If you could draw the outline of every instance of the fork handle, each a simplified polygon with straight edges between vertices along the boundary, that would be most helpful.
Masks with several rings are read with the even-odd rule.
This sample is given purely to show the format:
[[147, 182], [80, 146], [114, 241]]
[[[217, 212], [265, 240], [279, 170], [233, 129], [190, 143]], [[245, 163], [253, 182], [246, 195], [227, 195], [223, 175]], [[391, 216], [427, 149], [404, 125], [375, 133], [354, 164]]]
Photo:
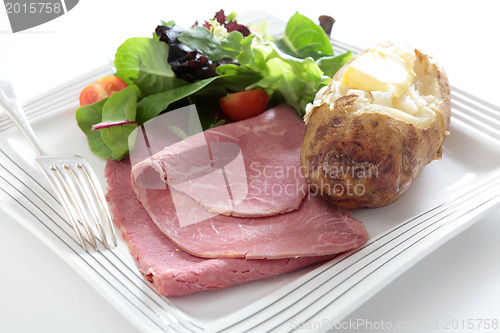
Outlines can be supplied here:
[[46, 151], [41, 145], [37, 137], [24, 113], [22, 108], [17, 99], [10, 83], [4, 81], [0, 81], [0, 103], [4, 108], [6, 112], [12, 120], [26, 137], [27, 137], [34, 149], [39, 156], [46, 155]]

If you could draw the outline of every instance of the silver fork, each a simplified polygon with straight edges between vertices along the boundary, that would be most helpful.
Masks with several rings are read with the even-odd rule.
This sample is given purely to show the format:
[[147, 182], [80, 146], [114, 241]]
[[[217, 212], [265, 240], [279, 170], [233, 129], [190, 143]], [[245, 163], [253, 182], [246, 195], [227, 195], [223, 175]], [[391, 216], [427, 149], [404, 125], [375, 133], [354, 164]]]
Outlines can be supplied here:
[[[98, 247], [97, 240], [92, 225], [97, 229], [101, 242], [105, 248], [109, 250], [108, 238], [103, 226], [103, 220], [115, 248], [117, 245], [116, 236], [103, 191], [95, 174], [88, 162], [81, 157], [74, 155], [48, 155], [40, 143], [28, 121], [16, 97], [10, 82], [0, 80], [0, 103], [13, 121], [28, 139], [38, 155], [36, 161], [49, 181], [60, 202], [83, 249], [88, 252], [86, 238], [96, 251]], [[87, 238], [82, 235], [81, 227], [83, 227]]]

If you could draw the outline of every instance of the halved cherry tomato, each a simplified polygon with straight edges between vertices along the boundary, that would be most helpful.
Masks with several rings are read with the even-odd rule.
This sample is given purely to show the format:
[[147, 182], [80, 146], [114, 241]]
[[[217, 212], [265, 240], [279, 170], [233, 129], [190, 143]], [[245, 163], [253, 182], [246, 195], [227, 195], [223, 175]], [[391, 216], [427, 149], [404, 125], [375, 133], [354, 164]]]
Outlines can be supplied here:
[[119, 91], [127, 87], [127, 85], [124, 81], [119, 78], [115, 76], [108, 76], [100, 79], [84, 88], [81, 93], [79, 99], [81, 106], [92, 104], [98, 102], [103, 99], [108, 97], [114, 93]]
[[218, 102], [224, 114], [230, 119], [234, 121], [243, 120], [257, 115], [261, 113], [266, 109], [268, 102], [268, 94], [262, 90], [250, 90], [246, 91], [229, 94], [228, 96], [220, 98]]

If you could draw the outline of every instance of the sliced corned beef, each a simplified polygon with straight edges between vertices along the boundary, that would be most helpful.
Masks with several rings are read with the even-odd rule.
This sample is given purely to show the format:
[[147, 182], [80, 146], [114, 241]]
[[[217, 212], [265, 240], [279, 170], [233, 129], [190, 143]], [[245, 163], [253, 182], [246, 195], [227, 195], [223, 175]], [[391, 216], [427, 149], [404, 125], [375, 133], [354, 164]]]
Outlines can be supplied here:
[[307, 183], [302, 174], [299, 156], [305, 129], [304, 123], [289, 107], [281, 105], [253, 118], [207, 130], [165, 148], [144, 162], [156, 169], [172, 189], [188, 195], [211, 213], [244, 217], [270, 216], [291, 211], [297, 209], [307, 192]]
[[160, 232], [138, 200], [131, 186], [130, 175], [130, 162], [127, 158], [119, 162], [109, 160], [106, 166], [105, 173], [108, 184], [108, 190], [107, 199], [114, 217], [114, 221], [120, 228], [123, 238], [127, 241], [132, 255], [138, 262], [139, 269], [152, 284], [159, 293], [167, 297], [185, 295], [200, 291], [224, 288], [249, 281], [256, 280], [289, 272], [306, 266], [333, 258], [333, 256], [282, 259], [269, 260], [223, 259], [205, 259], [193, 256], [176, 247], [171, 241]]
[[[199, 164], [197, 157], [203, 154], [196, 150], [202, 146], [201, 140], [189, 138], [134, 166], [133, 174], [141, 179], [138, 183], [132, 180], [135, 192], [153, 220], [161, 231], [183, 250], [197, 256], [207, 258], [226, 258], [269, 259], [329, 255], [357, 248], [368, 239], [367, 232], [359, 221], [351, 217], [349, 211], [332, 206], [317, 196], [307, 196], [303, 201], [299, 186], [294, 189], [299, 192], [266, 193], [248, 193], [246, 207], [253, 212], [265, 211], [273, 200], [287, 203], [298, 200], [302, 202], [298, 209], [284, 214], [262, 217], [250, 217], [244, 218], [214, 214], [197, 204], [201, 201], [207, 203], [211, 195], [219, 196], [213, 193], [227, 193], [226, 188], [219, 192], [216, 187], [226, 183], [204, 170], [207, 159], [201, 158]], [[214, 143], [222, 144], [227, 140], [240, 146], [248, 179], [264, 181], [270, 181], [263, 169], [252, 177], [251, 163], [258, 161], [262, 166], [274, 169], [283, 168], [289, 165], [300, 165], [299, 158], [300, 143], [296, 145], [292, 138], [298, 135], [301, 142], [303, 123], [286, 107], [279, 107], [268, 111], [257, 117], [220, 127], [215, 131], [207, 131], [205, 137], [214, 137]], [[167, 176], [170, 187], [146, 186], [153, 179], [162, 180]], [[236, 179], [237, 189], [241, 189], [242, 179], [238, 174], [226, 173], [226, 179]], [[183, 179], [182, 172], [191, 173], [189, 163], [194, 165], [195, 178]], [[181, 190], [189, 195], [178, 192], [177, 183], [185, 184], [189, 190]], [[205, 180], [191, 188], [190, 183], [199, 181], [199, 177]], [[284, 159], [279, 154], [289, 150]], [[281, 183], [283, 179], [277, 179], [274, 183]], [[228, 188], [233, 188], [230, 180]]]

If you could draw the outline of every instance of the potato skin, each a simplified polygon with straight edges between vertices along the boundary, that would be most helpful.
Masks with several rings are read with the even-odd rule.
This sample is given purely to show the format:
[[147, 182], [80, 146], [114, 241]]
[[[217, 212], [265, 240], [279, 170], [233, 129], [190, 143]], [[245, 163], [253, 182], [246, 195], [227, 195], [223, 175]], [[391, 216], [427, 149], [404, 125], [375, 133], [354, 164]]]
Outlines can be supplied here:
[[[387, 205], [399, 199], [408, 189], [427, 164], [435, 158], [441, 158], [441, 147], [449, 126], [451, 112], [450, 91], [447, 77], [444, 71], [435, 63], [429, 63], [433, 75], [437, 75], [442, 99], [437, 117], [428, 128], [419, 128], [406, 121], [396, 119], [385, 113], [372, 111], [352, 111], [357, 99], [358, 95], [346, 95], [335, 100], [332, 110], [327, 102], [315, 107], [309, 116], [301, 152], [301, 163], [303, 172], [311, 187], [312, 192], [316, 191], [329, 201], [338, 206], [351, 209], [360, 208], [373, 208]], [[428, 56], [416, 50], [417, 61], [429, 61]], [[336, 75], [332, 80], [339, 80], [348, 62]]]

